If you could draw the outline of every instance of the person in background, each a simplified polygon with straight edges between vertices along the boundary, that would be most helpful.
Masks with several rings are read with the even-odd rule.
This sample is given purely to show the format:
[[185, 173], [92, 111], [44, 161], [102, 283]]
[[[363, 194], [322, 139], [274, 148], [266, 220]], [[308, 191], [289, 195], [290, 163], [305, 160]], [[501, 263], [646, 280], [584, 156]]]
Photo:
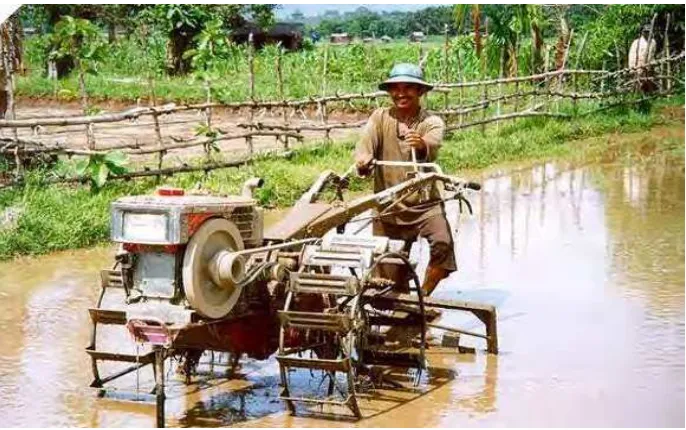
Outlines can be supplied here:
[[633, 41], [629, 50], [628, 67], [631, 69], [635, 69], [634, 73], [637, 89], [643, 92], [650, 92], [655, 91], [656, 87], [655, 83], [652, 77], [652, 70], [647, 65], [654, 61], [656, 49], [656, 43], [650, 34], [650, 25], [644, 25], [641, 31], [641, 35], [637, 39]]

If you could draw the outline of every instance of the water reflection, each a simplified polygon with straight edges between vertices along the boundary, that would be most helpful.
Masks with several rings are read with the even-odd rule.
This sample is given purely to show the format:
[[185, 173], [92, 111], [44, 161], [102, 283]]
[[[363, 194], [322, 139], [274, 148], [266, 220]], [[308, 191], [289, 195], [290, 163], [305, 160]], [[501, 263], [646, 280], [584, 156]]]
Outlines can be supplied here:
[[[461, 220], [458, 243], [461, 272], [451, 276], [451, 284], [461, 286], [461, 292], [442, 285], [437, 291], [439, 296], [478, 298], [499, 305], [499, 326], [502, 354], [499, 358], [500, 374], [516, 380], [521, 386], [539, 393], [533, 397], [575, 403], [585, 413], [529, 417], [528, 421], [500, 404], [485, 422], [551, 425], [633, 425], [658, 422], [683, 424], [684, 378], [684, 166], [659, 163], [649, 166], [598, 166], [579, 168], [543, 164], [532, 169], [487, 180], [477, 200], [478, 216]], [[617, 402], [630, 391], [634, 397], [629, 402], [641, 410], [652, 408], [661, 412], [652, 421], [639, 414], [626, 414], [627, 403]], [[498, 397], [512, 405], [511, 384], [505, 384]], [[584, 398], [583, 386], [602, 398]], [[493, 289], [513, 292], [494, 299]], [[519, 315], [514, 321], [502, 321], [507, 313]]]

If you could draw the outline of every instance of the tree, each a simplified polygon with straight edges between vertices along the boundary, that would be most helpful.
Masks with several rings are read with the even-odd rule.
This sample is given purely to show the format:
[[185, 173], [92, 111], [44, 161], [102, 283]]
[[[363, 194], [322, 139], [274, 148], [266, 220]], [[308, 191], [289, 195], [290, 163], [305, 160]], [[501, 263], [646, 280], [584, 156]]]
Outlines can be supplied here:
[[437, 7], [429, 7], [413, 12], [408, 13], [407, 19], [408, 23], [409, 31], [422, 31], [428, 34], [443, 34], [445, 24], [452, 28], [454, 24], [451, 15], [451, 6], [439, 6]]
[[567, 17], [567, 13], [569, 9], [569, 5], [558, 5], [554, 6], [556, 26], [558, 30], [558, 34], [555, 49], [555, 69], [557, 70], [561, 69], [565, 66], [564, 61], [568, 45], [569, 46], [571, 35], [571, 28]]
[[[95, 20], [98, 16], [100, 5], [55, 4], [45, 4], [43, 5], [25, 5], [20, 8], [19, 13], [22, 21], [37, 28], [44, 33], [52, 33], [60, 20], [67, 16], [80, 19]], [[62, 78], [67, 76], [75, 66], [73, 58], [67, 54], [58, 57], [60, 58], [55, 61], [56, 56], [52, 53], [58, 48], [52, 44], [47, 44], [46, 58], [48, 62], [45, 66], [48, 71], [53, 63], [56, 72], [57, 78]]]
[[98, 5], [98, 20], [108, 29], [108, 41], [111, 45], [116, 42], [116, 31], [118, 27], [123, 27], [130, 28], [132, 20], [133, 22], [139, 8], [135, 5], [123, 4], [104, 4], [102, 5]]
[[294, 22], [301, 22], [305, 20], [305, 16], [299, 9], [295, 9], [297, 10], [293, 12], [290, 17], [290, 20]]
[[489, 18], [489, 44], [498, 50], [491, 53], [497, 55], [501, 60], [508, 76], [512, 76], [518, 73], [519, 66], [518, 53], [522, 36], [529, 34], [536, 35], [532, 38], [534, 46], [532, 50], [533, 56], [537, 56], [536, 52], [538, 48], [538, 55], [540, 59], [540, 49], [542, 45], [542, 27], [545, 23], [540, 5], [512, 4], [514, 5], [483, 5], [483, 13]]
[[0, 24], [0, 118], [4, 118], [9, 105], [11, 86], [13, 85], [12, 76], [15, 72], [21, 71], [22, 65], [22, 39], [21, 35], [22, 31], [17, 12], [9, 17], [6, 21]]
[[[50, 55], [52, 60], [57, 60], [67, 57], [72, 58], [78, 73], [78, 79], [84, 113], [87, 114], [89, 110], [85, 81], [85, 74], [96, 74], [97, 66], [104, 56], [105, 43], [101, 40], [99, 29], [88, 20], [65, 16], [56, 24], [50, 39], [51, 44], [54, 48]], [[87, 132], [89, 149], [93, 149], [94, 144], [91, 126], [87, 125]]]
[[51, 44], [56, 48], [52, 53], [53, 59], [58, 59], [69, 56], [74, 59], [79, 70], [85, 73], [95, 73], [97, 69], [97, 64], [102, 58], [104, 54], [104, 44], [101, 39], [98, 27], [86, 19], [81, 19], [68, 16], [64, 16], [55, 26], [54, 31], [51, 36]]
[[234, 29], [243, 25], [250, 19], [254, 21], [261, 27], [267, 27], [273, 23], [275, 5], [264, 4], [242, 5], [238, 4], [218, 5], [167, 4], [158, 4], [144, 7], [143, 17], [168, 35], [167, 54], [168, 59], [167, 70], [170, 75], [178, 75], [185, 74], [191, 71], [191, 57], [183, 55], [189, 50], [195, 48], [195, 40], [207, 23], [215, 19], [219, 19], [225, 28]]
[[543, 32], [545, 27], [547, 26], [547, 21], [540, 5], [528, 5], [527, 16], [531, 37], [531, 73], [534, 74], [542, 71], [541, 65], [543, 60], [541, 52], [544, 46]]

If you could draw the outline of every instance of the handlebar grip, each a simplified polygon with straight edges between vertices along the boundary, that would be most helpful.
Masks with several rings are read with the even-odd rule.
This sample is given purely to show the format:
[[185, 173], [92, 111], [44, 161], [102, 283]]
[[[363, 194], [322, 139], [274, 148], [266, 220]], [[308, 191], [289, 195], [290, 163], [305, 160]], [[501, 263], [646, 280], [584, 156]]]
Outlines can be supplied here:
[[465, 185], [465, 187], [475, 191], [478, 191], [482, 189], [481, 184], [474, 182], [467, 182]]

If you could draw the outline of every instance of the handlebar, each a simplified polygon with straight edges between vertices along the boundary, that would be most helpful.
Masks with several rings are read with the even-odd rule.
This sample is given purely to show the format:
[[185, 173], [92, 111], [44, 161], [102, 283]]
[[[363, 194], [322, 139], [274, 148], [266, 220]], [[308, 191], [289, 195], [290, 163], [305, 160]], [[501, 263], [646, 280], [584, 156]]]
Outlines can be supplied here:
[[[444, 174], [440, 166], [436, 163], [420, 163], [400, 161], [389, 161], [372, 159], [369, 166], [403, 167], [412, 167], [432, 170], [442, 177], [446, 178], [450, 176]], [[482, 187], [480, 183], [469, 181], [465, 181], [459, 178], [451, 177], [449, 183], [454, 186], [475, 191], [480, 191]], [[342, 181], [347, 184], [347, 177], [356, 171], [356, 164], [353, 163], [338, 180]]]
[[480, 191], [482, 187], [481, 188], [481, 184], [474, 182], [466, 182], [465, 185], [466, 188], [476, 191]]

